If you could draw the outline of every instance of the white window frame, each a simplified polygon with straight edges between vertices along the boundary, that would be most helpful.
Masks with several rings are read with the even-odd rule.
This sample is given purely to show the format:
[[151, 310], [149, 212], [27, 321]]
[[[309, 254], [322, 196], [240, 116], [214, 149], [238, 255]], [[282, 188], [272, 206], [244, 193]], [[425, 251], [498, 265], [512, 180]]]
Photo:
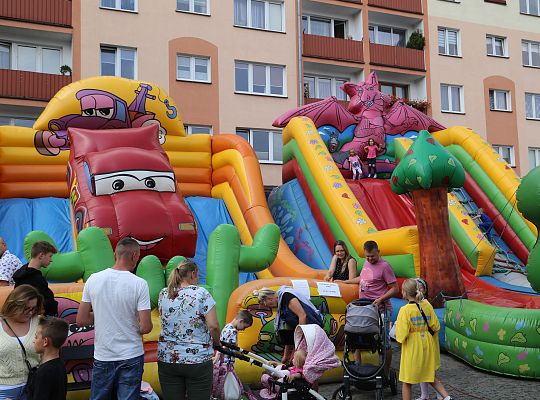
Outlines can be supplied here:
[[[379, 32], [379, 28], [387, 28], [391, 29], [391, 35], [393, 39], [393, 35], [394, 29], [404, 31], [405, 34], [403, 47], [406, 47], [407, 41], [407, 36], [408, 30], [405, 28], [388, 26], [386, 25], [370, 24], [368, 27], [368, 36], [369, 34], [369, 28], [373, 28], [373, 32], [374, 40], [373, 44], [381, 44], [385, 45], [384, 43], [380, 43], [378, 39]], [[398, 47], [400, 47], [392, 43], [391, 46]]]
[[[187, 124], [186, 124], [184, 124], [184, 128], [187, 135], [200, 134], [206, 134], [213, 135], [213, 127], [210, 125]], [[208, 132], [192, 132], [197, 129], [208, 129]]]
[[[210, 57], [180, 53], [178, 53], [176, 59], [176, 81], [183, 81], [203, 83], [212, 83], [211, 76], [211, 61]], [[195, 79], [195, 59], [205, 59], [207, 62], [207, 79], [203, 80]], [[178, 70], [180, 57], [189, 57], [190, 61], [190, 79], [185, 78], [181, 78]]]
[[527, 40], [522, 40], [522, 53], [523, 51], [523, 45], [527, 45], [527, 51], [529, 62], [529, 63], [522, 65], [525, 66], [535, 68], [540, 68], [540, 63], [537, 65], [532, 64], [532, 48], [531, 50], [532, 45], [537, 45], [539, 48], [539, 54], [540, 52], [540, 42], [538, 42]]
[[500, 157], [502, 159], [506, 161], [508, 161], [503, 158], [503, 149], [509, 149], [510, 162], [508, 162], [509, 166], [514, 167], [516, 167], [515, 160], [515, 153], [514, 146], [510, 145], [494, 145], [496, 144], [492, 145], [492, 146], [494, 150]]
[[486, 51], [487, 55], [493, 57], [508, 58], [507, 38], [505, 37], [495, 35], [487, 34], [486, 37], [486, 44], [488, 40], [491, 41], [491, 47], [494, 52], [495, 48], [495, 41], [497, 40], [501, 40], [502, 42], [502, 47], [503, 53], [504, 54], [500, 55], [493, 53], [489, 53], [486, 48]]
[[[489, 89], [490, 105], [490, 110], [493, 111], [501, 111], [510, 112], [512, 111], [511, 100], [511, 95], [510, 91], [498, 89]], [[502, 93], [504, 94], [506, 98], [507, 108], [500, 108], [498, 104], [497, 103], [497, 95], [498, 93]], [[492, 97], [493, 99], [493, 108], [491, 107], [492, 101]]]
[[104, 6], [103, 4], [103, 0], [100, 0], [100, 4], [99, 8], [109, 10], [123, 11], [124, 12], [138, 13], [138, 0], [134, 0], [134, 10], [132, 10], [121, 8], [121, 0], [115, 0], [115, 5], [114, 7]]
[[[275, 160], [274, 157], [273, 139], [273, 135], [276, 134], [283, 135], [281, 130], [264, 129], [248, 128], [240, 127], [236, 129], [236, 134], [240, 136], [239, 132], [247, 133], [249, 139], [248, 141], [256, 153], [256, 152], [253, 146], [253, 142], [254, 132], [266, 132], [269, 136], [268, 140], [269, 146], [268, 152], [269, 154], [269, 160], [260, 160], [259, 158], [259, 163], [264, 164], [283, 164], [283, 160]], [[283, 146], [282, 151], [283, 153]]]
[[[530, 147], [528, 148], [529, 166], [529, 170], [531, 170], [536, 167], [540, 165], [540, 148], [534, 147]], [[534, 165], [531, 165], [531, 158], [534, 158]]]
[[134, 77], [129, 79], [137, 79], [138, 73], [138, 52], [136, 48], [124, 47], [120, 46], [104, 45], [100, 45], [100, 74], [102, 73], [101, 66], [102, 68], [101, 54], [102, 50], [115, 50], [115, 76], [121, 77], [121, 51], [118, 50], [127, 50], [134, 51], [135, 54], [134, 59]]
[[182, 10], [178, 9], [178, 1], [176, 1], [176, 6], [175, 8], [176, 12], [187, 13], [201, 15], [211, 15], [210, 4], [210, 0], [205, 0], [206, 2], [206, 6], [207, 12], [205, 13], [196, 12], [195, 9], [195, 5], [194, 0], [189, 0], [189, 11], [185, 10]]
[[[520, 12], [521, 14], [535, 16], [540, 16], [540, 0], [520, 0], [519, 2]], [[536, 2], [537, 6], [538, 14], [534, 14], [530, 13], [530, 4]], [[525, 5], [525, 9], [522, 8], [523, 5]]]
[[[246, 10], [247, 16], [247, 24], [243, 25], [237, 24], [233, 8], [233, 25], [236, 27], [245, 28], [268, 31], [273, 32], [285, 32], [285, 5], [283, 0], [255, 0], [257, 1], [265, 3], [265, 19], [264, 28], [261, 28], [253, 26], [252, 21], [251, 4], [253, 0], [247, 0], [247, 6]], [[278, 30], [270, 29], [270, 14], [269, 10], [270, 4], [280, 5], [281, 9], [281, 25], [282, 29]], [[234, 0], [233, 2], [233, 6], [234, 8]]]
[[52, 74], [57, 75], [61, 75], [60, 71], [60, 67], [64, 64], [63, 59], [63, 47], [58, 47], [45, 45], [31, 44], [12, 42], [11, 43], [3, 42], [2, 44], [10, 47], [10, 69], [15, 70], [19, 70], [19, 54], [18, 47], [31, 47], [36, 49], [36, 70], [29, 72], [46, 73], [43, 70], [43, 50], [47, 49], [59, 51], [60, 58], [58, 70]]
[[[437, 32], [438, 36], [440, 31], [444, 31], [444, 42], [445, 52], [440, 54], [439, 49], [438, 42], [437, 40], [438, 54], [441, 55], [452, 57], [461, 57], [461, 37], [460, 30], [455, 28], [443, 27], [439, 26], [437, 30]], [[449, 51], [448, 32], [451, 32], [449, 31], [456, 32], [457, 42], [457, 54], [450, 54]]]
[[[536, 114], [536, 102], [540, 102], [540, 93], [534, 93], [526, 92], [525, 95], [525, 111], [526, 119], [529, 120], [540, 120], [540, 112], [537, 116]], [[533, 116], [527, 116], [527, 97], [531, 95], [531, 102], [532, 100], [531, 107], [533, 112]]]
[[[285, 65], [271, 64], [252, 62], [241, 60], [235, 60], [235, 74], [236, 72], [236, 63], [243, 63], [248, 64], [248, 91], [242, 91], [236, 89], [236, 75], [235, 78], [235, 93], [240, 94], [246, 94], [264, 96], [276, 97], [280, 97], [284, 98], [287, 97], [287, 80], [286, 67]], [[266, 76], [265, 87], [267, 91], [264, 93], [253, 92], [253, 65], [258, 65], [267, 67], [265, 68]], [[270, 81], [270, 67], [282, 67], [283, 94], [274, 94], [270, 93], [271, 88]]]
[[[464, 87], [461, 85], [449, 84], [445, 83], [441, 83], [440, 85], [441, 101], [441, 112], [446, 113], [461, 114], [465, 114], [464, 91]], [[453, 110], [443, 110], [442, 106], [443, 86], [446, 87], [450, 88], [455, 87], [459, 88], [461, 110], [457, 111]], [[448, 102], [448, 103], [452, 109], [453, 107], [452, 101], [452, 97], [450, 94], [450, 90], [447, 90]]]
[[[331, 95], [336, 97], [339, 100], [347, 101], [347, 96], [344, 91], [339, 91], [342, 93], [338, 93], [337, 84], [338, 81], [343, 81], [343, 83], [350, 81], [350, 78], [336, 77], [326, 76], [311, 74], [305, 74], [303, 79], [304, 91], [306, 86], [304, 81], [306, 78], [310, 79], [314, 79], [314, 87], [315, 91], [314, 96], [310, 96], [309, 98], [321, 99], [319, 92], [319, 79], [331, 79]], [[343, 95], [343, 99], [338, 98], [338, 94]]]
[[327, 20], [330, 24], [330, 37], [335, 38], [335, 22], [337, 21], [345, 23], [345, 27], [344, 38], [350, 38], [349, 31], [349, 21], [345, 19], [334, 18], [325, 16], [311, 15], [306, 14], [302, 15], [302, 19], [307, 17], [307, 22], [308, 28], [306, 34], [311, 34], [311, 18], [322, 20]]

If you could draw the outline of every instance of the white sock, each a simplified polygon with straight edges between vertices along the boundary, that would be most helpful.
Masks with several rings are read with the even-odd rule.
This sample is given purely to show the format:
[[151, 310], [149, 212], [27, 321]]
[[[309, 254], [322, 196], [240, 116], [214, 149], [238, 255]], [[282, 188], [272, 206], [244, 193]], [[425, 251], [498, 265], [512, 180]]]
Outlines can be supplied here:
[[421, 384], [420, 382], [421, 394], [421, 398], [424, 399], [429, 399], [429, 384], [426, 382], [422, 382]]

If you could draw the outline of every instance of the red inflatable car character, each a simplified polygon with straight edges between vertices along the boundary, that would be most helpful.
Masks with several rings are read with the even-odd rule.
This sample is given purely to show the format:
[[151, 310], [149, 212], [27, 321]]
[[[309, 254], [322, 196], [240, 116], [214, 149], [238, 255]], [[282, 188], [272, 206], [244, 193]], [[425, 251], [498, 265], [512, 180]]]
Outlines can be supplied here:
[[191, 257], [195, 254], [196, 234], [194, 218], [177, 189], [175, 175], [167, 157], [158, 140], [158, 125], [150, 125], [139, 128], [102, 130], [89, 130], [74, 128], [68, 130], [71, 148], [68, 172], [72, 206], [74, 213], [76, 226], [78, 230], [88, 226], [96, 226], [105, 230], [114, 246], [123, 237], [132, 237], [141, 245], [141, 256], [152, 254], [165, 261], [176, 255]]

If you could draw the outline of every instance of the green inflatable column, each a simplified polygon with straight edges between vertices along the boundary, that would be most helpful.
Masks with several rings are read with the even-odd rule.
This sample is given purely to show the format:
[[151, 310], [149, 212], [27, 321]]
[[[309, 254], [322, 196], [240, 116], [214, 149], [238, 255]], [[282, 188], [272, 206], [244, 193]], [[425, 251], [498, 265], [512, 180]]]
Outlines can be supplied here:
[[136, 275], [144, 279], [148, 283], [151, 305], [152, 308], [156, 308], [158, 304], [158, 299], [160, 291], [165, 287], [165, 276], [163, 268], [159, 258], [153, 255], [148, 255], [141, 259], [137, 267]]
[[[524, 217], [530, 221], [540, 230], [540, 167], [536, 167], [527, 174], [523, 179], [517, 191], [517, 207]], [[536, 292], [540, 292], [540, 246], [537, 239], [530, 252], [527, 265], [527, 277], [532, 287]]]
[[279, 245], [280, 229], [274, 224], [268, 224], [263, 227], [255, 234], [252, 246], [241, 246], [240, 236], [237, 228], [233, 225], [221, 224], [210, 235], [208, 246], [207, 263], [207, 284], [216, 302], [216, 310], [220, 326], [224, 326], [225, 322], [229, 298], [234, 290], [239, 286], [239, 272], [258, 272], [268, 267], [275, 259]]

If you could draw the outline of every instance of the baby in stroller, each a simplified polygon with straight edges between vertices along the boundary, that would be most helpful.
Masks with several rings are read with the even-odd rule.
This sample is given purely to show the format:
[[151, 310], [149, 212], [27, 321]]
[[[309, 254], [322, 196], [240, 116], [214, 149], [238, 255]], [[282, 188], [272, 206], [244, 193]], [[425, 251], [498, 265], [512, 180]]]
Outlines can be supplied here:
[[293, 366], [288, 369], [286, 365], [276, 362], [271, 361], [268, 363], [285, 374], [285, 378], [279, 378], [276, 383], [275, 378], [271, 373], [265, 373], [261, 378], [261, 382], [264, 387], [259, 393], [259, 397], [263, 399], [276, 399], [279, 393], [279, 389], [286, 378], [288, 383], [292, 383], [296, 379], [304, 379], [303, 373], [303, 369], [308, 354], [303, 350], [296, 350], [293, 357]]

